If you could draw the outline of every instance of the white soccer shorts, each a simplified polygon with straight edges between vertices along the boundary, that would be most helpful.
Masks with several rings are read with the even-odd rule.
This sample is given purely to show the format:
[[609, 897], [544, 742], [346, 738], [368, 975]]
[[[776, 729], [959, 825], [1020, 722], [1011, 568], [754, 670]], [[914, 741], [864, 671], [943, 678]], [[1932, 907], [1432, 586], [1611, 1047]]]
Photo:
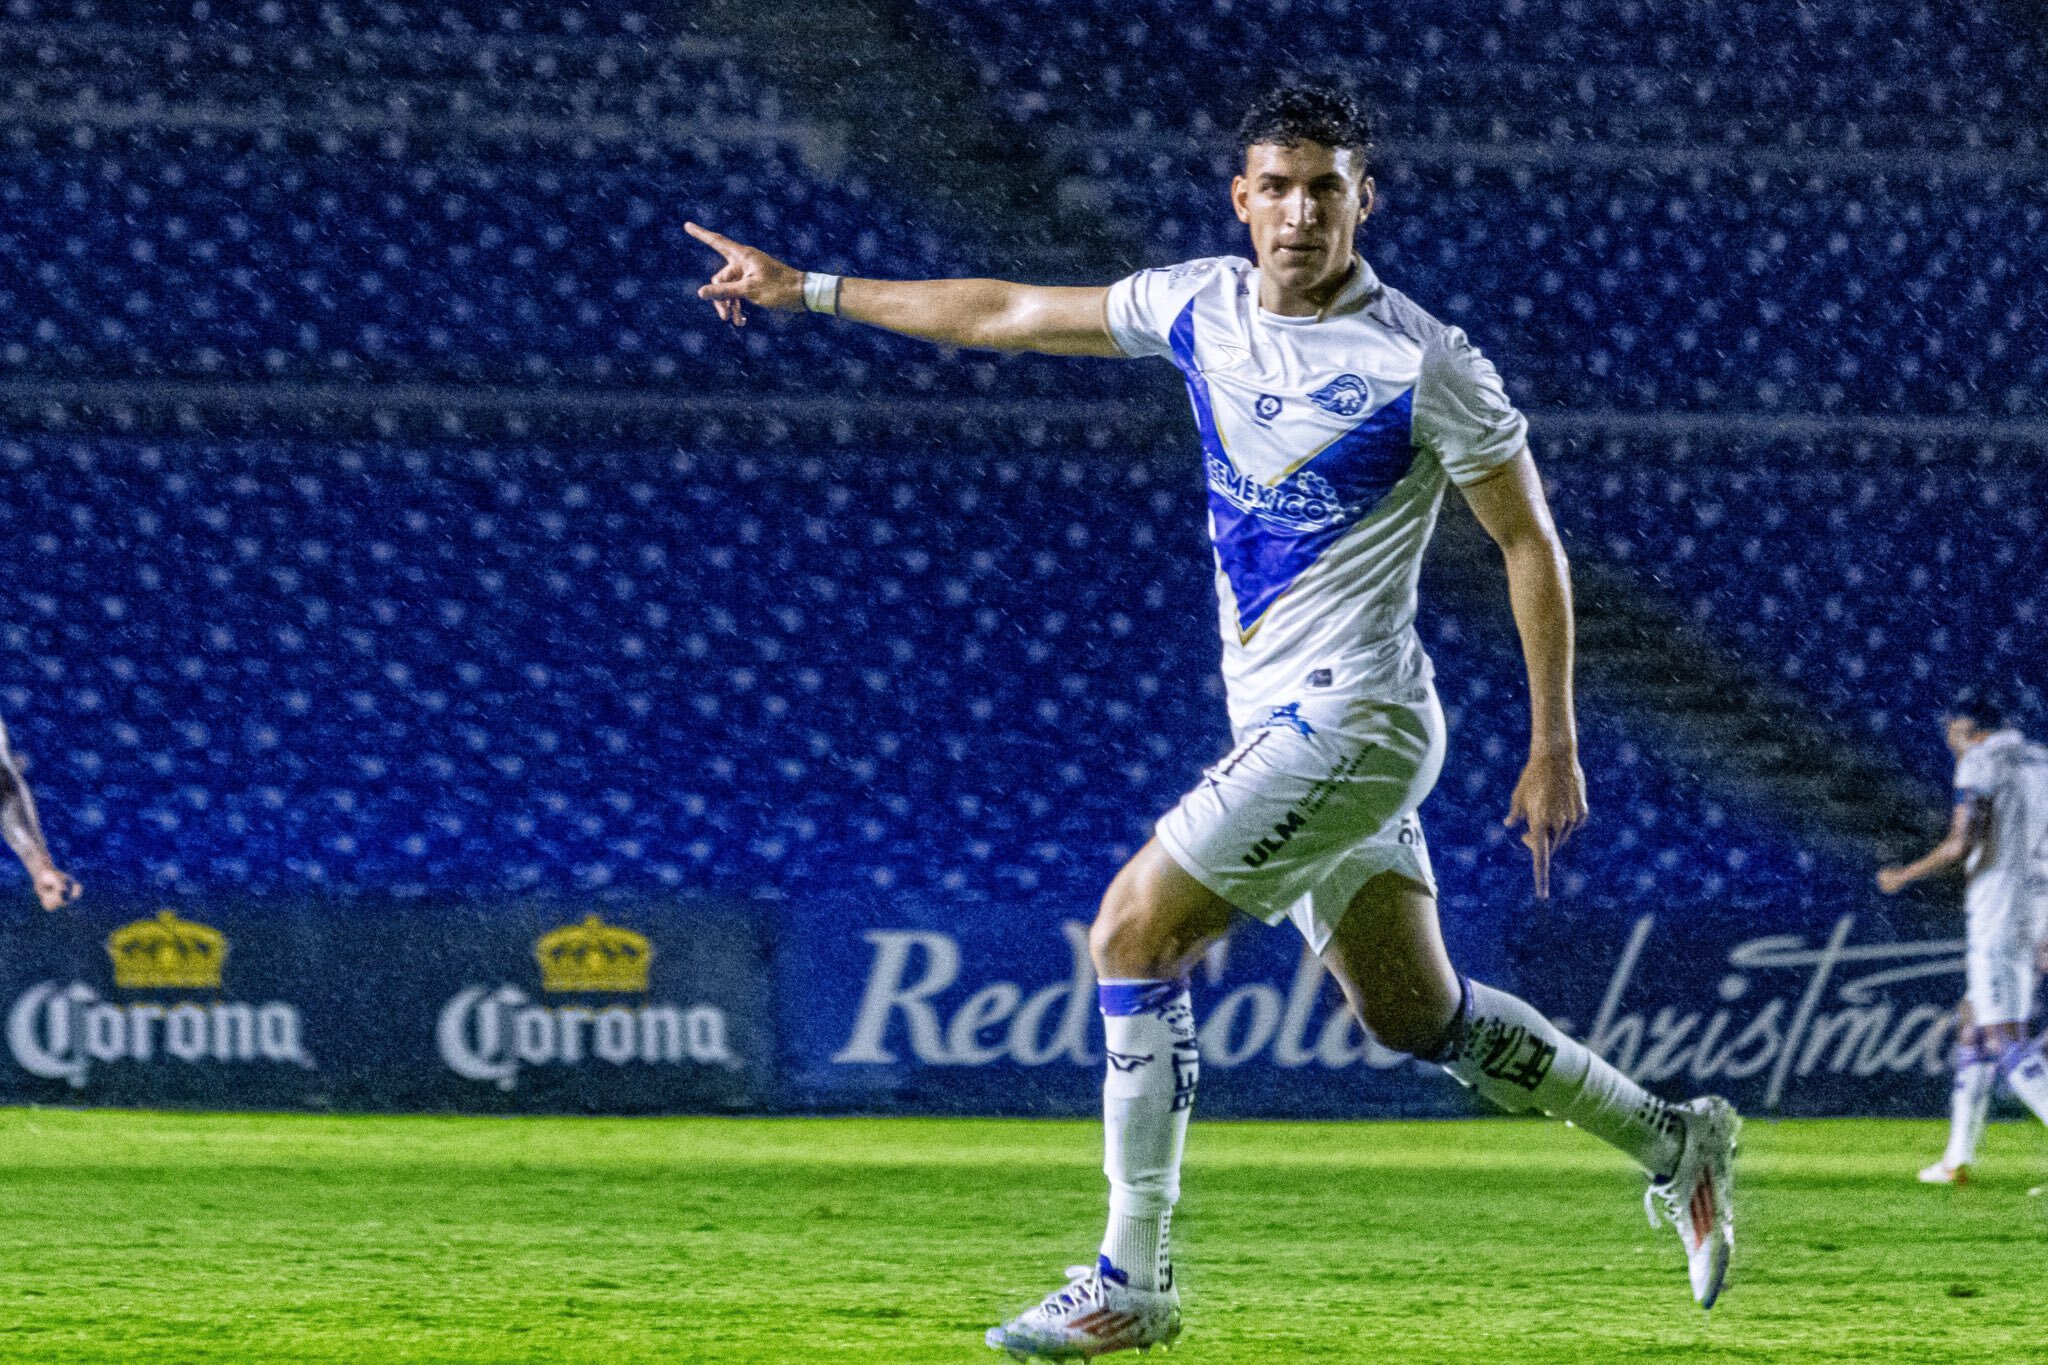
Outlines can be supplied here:
[[2039, 888], [2022, 885], [2015, 888], [2004, 875], [1992, 874], [1973, 878], [1966, 890], [1967, 925], [1966, 994], [1975, 1026], [2028, 1022], [2032, 1015], [2038, 970], [2035, 954], [2048, 918], [2048, 896]]
[[1362, 885], [1383, 872], [1394, 871], [1434, 891], [1436, 886], [1417, 809], [1437, 780], [1444, 754], [1444, 720], [1434, 691], [1425, 684], [1409, 700], [1395, 701], [1304, 693], [1301, 699], [1277, 706], [1237, 734], [1234, 746], [1155, 826], [1159, 842], [1181, 867], [1224, 900], [1269, 924], [1292, 921], [1319, 954]]

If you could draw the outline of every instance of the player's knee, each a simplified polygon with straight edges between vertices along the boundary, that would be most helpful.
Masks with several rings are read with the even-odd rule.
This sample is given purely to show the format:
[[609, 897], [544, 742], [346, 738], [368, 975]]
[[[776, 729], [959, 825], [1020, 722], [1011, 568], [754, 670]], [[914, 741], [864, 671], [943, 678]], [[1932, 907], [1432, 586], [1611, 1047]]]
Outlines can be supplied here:
[[1114, 888], [1105, 898], [1090, 930], [1089, 943], [1094, 966], [1098, 976], [1147, 978], [1167, 976], [1171, 964], [1163, 960], [1167, 956], [1165, 937], [1141, 898], [1119, 893]]

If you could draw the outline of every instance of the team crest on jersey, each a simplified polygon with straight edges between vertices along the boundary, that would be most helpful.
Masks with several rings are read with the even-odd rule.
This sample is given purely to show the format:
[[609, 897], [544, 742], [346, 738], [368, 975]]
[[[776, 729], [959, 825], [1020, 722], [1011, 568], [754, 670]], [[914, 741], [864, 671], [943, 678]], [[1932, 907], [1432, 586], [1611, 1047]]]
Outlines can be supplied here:
[[1254, 412], [1257, 419], [1262, 422], [1271, 422], [1283, 408], [1283, 401], [1274, 395], [1262, 394], [1257, 399], [1254, 405]]
[[1364, 412], [1370, 400], [1370, 388], [1360, 376], [1346, 373], [1338, 376], [1308, 396], [1310, 401], [1318, 407], [1337, 416], [1346, 418], [1355, 417]]

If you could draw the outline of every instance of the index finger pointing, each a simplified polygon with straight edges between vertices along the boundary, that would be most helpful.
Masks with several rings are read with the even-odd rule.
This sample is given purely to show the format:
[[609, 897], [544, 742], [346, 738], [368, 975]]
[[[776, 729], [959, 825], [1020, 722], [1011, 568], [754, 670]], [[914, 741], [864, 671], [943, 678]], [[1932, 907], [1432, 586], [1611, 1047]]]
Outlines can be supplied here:
[[1532, 829], [1526, 840], [1531, 851], [1536, 897], [1548, 900], [1550, 894], [1549, 879], [1549, 867], [1552, 842], [1549, 830], [1537, 831]]
[[720, 234], [692, 222], [685, 221], [684, 231], [695, 239], [717, 251], [730, 261], [740, 250], [738, 244]]

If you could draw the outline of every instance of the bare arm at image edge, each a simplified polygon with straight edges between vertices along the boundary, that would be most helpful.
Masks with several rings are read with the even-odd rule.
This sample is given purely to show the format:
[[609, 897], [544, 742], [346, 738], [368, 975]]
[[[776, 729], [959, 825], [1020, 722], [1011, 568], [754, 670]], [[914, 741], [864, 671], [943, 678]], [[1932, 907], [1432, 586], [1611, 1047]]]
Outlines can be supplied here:
[[56, 868], [48, 850], [31, 793], [9, 744], [4, 726], [0, 724], [0, 835], [28, 871], [42, 906], [53, 911], [77, 897], [80, 888], [73, 879]]

